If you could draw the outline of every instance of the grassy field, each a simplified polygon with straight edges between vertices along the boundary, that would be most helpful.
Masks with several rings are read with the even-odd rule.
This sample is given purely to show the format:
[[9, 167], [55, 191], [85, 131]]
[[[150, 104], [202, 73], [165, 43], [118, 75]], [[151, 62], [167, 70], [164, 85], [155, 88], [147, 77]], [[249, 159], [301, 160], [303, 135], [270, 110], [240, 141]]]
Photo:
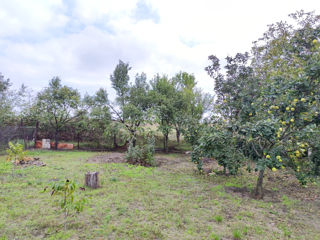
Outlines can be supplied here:
[[[246, 191], [252, 189], [257, 176], [247, 174], [244, 170], [238, 177], [215, 176], [201, 176], [194, 171], [195, 167], [190, 162], [189, 156], [180, 154], [157, 154], [157, 158], [162, 164], [156, 168], [146, 168], [138, 166], [129, 166], [123, 163], [93, 163], [87, 160], [98, 154], [91, 152], [69, 152], [37, 151], [29, 154], [39, 157], [47, 165], [43, 167], [36, 166], [23, 168], [15, 167], [12, 177], [12, 165], [0, 157], [0, 239], [192, 239], [301, 239], [316, 240], [320, 239], [320, 210], [319, 185], [311, 185], [306, 188], [299, 187], [294, 179], [288, 178], [286, 174], [268, 172], [265, 183], [268, 189], [265, 200], [255, 200], [247, 196]], [[55, 180], [72, 179], [83, 185], [84, 176], [87, 171], [99, 171], [101, 187], [95, 190], [87, 189], [77, 194], [88, 199], [88, 204], [82, 213], [71, 216], [66, 219], [48, 192], [42, 193], [43, 188]]]

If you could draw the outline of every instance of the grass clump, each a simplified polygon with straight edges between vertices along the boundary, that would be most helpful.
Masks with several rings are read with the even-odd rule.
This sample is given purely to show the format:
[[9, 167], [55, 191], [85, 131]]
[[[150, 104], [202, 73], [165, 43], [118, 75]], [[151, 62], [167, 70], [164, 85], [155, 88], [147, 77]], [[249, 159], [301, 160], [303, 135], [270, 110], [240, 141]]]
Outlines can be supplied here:
[[241, 240], [243, 238], [242, 233], [239, 229], [236, 229], [232, 231], [233, 239], [236, 240]]
[[217, 223], [221, 223], [223, 221], [223, 217], [220, 215], [218, 215], [214, 217], [214, 219]]

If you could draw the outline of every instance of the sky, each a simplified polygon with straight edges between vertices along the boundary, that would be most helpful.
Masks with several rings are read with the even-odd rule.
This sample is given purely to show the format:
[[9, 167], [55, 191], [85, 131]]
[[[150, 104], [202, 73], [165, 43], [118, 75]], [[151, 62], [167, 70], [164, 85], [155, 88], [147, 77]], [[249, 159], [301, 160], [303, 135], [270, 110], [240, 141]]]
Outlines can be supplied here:
[[267, 25], [283, 20], [287, 20], [289, 14], [302, 9], [306, 11], [315, 11], [319, 14], [320, 0], [224, 0], [79, 0], [0, 0], [0, 71], [6, 78], [10, 78], [14, 88], [24, 84], [35, 92], [45, 88], [52, 77], [59, 76], [64, 84], [78, 89], [82, 94], [87, 93], [92, 94], [101, 87], [106, 88], [111, 97], [115, 94], [111, 89], [110, 75], [120, 59], [129, 63], [132, 68], [130, 75], [132, 81], [137, 73], [146, 72], [148, 79], [152, 79], [156, 73], [166, 74], [170, 77], [181, 70], [194, 74], [199, 86], [206, 92], [213, 93], [214, 83], [203, 69], [210, 64], [207, 57], [212, 54], [222, 59], [240, 52], [250, 51], [253, 41], [257, 40], [267, 29]]

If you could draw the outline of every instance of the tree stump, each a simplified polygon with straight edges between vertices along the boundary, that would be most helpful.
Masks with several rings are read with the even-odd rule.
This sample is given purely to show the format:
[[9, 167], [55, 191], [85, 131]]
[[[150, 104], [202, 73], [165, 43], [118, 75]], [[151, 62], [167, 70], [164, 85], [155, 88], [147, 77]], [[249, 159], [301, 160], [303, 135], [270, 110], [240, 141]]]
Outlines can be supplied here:
[[95, 189], [99, 187], [99, 181], [98, 176], [99, 172], [87, 172], [85, 175], [85, 185], [91, 188], [94, 188]]

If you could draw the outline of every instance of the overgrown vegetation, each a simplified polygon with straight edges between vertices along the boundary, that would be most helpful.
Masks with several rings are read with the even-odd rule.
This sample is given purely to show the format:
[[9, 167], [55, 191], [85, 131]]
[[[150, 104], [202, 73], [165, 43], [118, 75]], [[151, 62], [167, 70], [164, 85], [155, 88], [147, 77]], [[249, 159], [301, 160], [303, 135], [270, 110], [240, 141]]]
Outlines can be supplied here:
[[[316, 198], [319, 194], [319, 186], [309, 184], [307, 188], [300, 188], [295, 178], [285, 178], [289, 173], [267, 171], [265, 182], [270, 189], [277, 188], [274, 193], [267, 192], [264, 200], [257, 200], [228, 191], [233, 186], [242, 186], [253, 187], [255, 183], [255, 176], [243, 171], [243, 175], [226, 177], [222, 175], [200, 176], [194, 172], [194, 166], [186, 154], [155, 154], [155, 159], [163, 162], [159, 168], [150, 168], [122, 163], [99, 164], [90, 162], [90, 158], [94, 157], [98, 153], [86, 152], [29, 151], [29, 156], [39, 156], [48, 165], [45, 167], [29, 167], [16, 169], [17, 177], [13, 179], [10, 175], [11, 165], [6, 162], [4, 156], [0, 157], [0, 238], [7, 239], [72, 239], [76, 238], [95, 239], [232, 239], [234, 233], [239, 232], [243, 239], [260, 239], [264, 240], [285, 239], [290, 235], [291, 239], [319, 239], [319, 218], [314, 214], [320, 210]], [[72, 210], [67, 218], [64, 217], [64, 210], [55, 202], [63, 199], [62, 195], [51, 197], [51, 184], [58, 183], [65, 184], [66, 179], [71, 179], [83, 187], [84, 175], [89, 171], [99, 171], [100, 188], [96, 189], [87, 188], [83, 191], [76, 191], [74, 201], [84, 198], [88, 200], [83, 212], [77, 214]], [[40, 193], [45, 186], [49, 186], [46, 194]]]
[[153, 136], [147, 138], [146, 143], [141, 146], [138, 145], [134, 146], [133, 143], [130, 143], [128, 149], [126, 153], [126, 158], [127, 162], [134, 165], [149, 166], [156, 166], [156, 162], [154, 158], [155, 146], [155, 140]]
[[[300, 11], [290, 15], [295, 23], [279, 22], [271, 25], [261, 38], [255, 42], [250, 53], [239, 53], [234, 56], [227, 56], [224, 67], [215, 55], [209, 56], [210, 64], [205, 70], [214, 80], [215, 98], [197, 88], [195, 76], [186, 72], [179, 72], [172, 77], [158, 74], [148, 80], [144, 73], [136, 74], [134, 81], [130, 81], [131, 65], [120, 60], [110, 77], [111, 84], [116, 93], [115, 101], [110, 100], [106, 89], [100, 88], [95, 94], [82, 97], [78, 91], [62, 84], [60, 78], [54, 77], [45, 88], [27, 102], [24, 85], [18, 92], [11, 90], [11, 81], [0, 74], [0, 125], [10, 126], [18, 122], [39, 125], [38, 137], [55, 138], [55, 150], [61, 137], [76, 143], [80, 149], [80, 140], [99, 149], [107, 147], [124, 151], [106, 164], [91, 163], [88, 158], [96, 153], [80, 152], [29, 152], [41, 155], [49, 164], [42, 168], [32, 166], [14, 169], [14, 165], [0, 160], [0, 210], [0, 237], [12, 239], [58, 238], [159, 239], [221, 239], [225, 238], [242, 239], [319, 239], [319, 220], [314, 213], [319, 212], [320, 136], [320, 16]], [[84, 172], [95, 169], [101, 173], [101, 189], [78, 192], [79, 200], [75, 200], [76, 181], [81, 182]], [[56, 205], [51, 209], [50, 201], [42, 195], [35, 199], [40, 189], [51, 183], [51, 195], [59, 198], [59, 206], [68, 218], [68, 228], [61, 229], [61, 217], [56, 214]], [[9, 143], [7, 159], [17, 164], [22, 162], [26, 155], [22, 145]], [[170, 154], [170, 142], [174, 139], [176, 145], [189, 152], [185, 154]], [[88, 211], [76, 217], [68, 213], [82, 211], [87, 198], [91, 198]], [[159, 157], [154, 151], [161, 141], [163, 152]], [[10, 170], [18, 172], [15, 179], [8, 177]], [[189, 153], [198, 170], [194, 172]], [[298, 187], [298, 182], [307, 188]]]

